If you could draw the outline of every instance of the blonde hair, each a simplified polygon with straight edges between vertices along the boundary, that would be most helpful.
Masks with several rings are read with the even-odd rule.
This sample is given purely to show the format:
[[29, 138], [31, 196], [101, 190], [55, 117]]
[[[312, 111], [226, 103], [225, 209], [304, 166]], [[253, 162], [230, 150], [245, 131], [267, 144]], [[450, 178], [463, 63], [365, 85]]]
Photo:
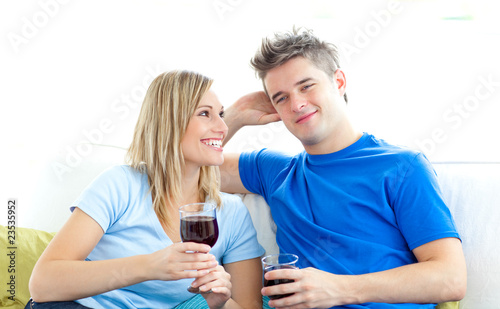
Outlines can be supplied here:
[[[178, 208], [182, 190], [182, 179], [184, 164], [184, 158], [181, 147], [181, 142], [189, 122], [197, 107], [202, 97], [211, 87], [213, 80], [198, 73], [187, 71], [171, 71], [159, 75], [151, 84], [146, 93], [135, 129], [132, 142], [126, 155], [126, 161], [130, 166], [143, 173], [147, 173], [153, 203], [153, 207], [161, 222], [169, 226], [168, 213], [168, 207]], [[222, 202], [220, 195], [220, 175], [218, 166], [203, 166], [200, 171], [199, 184], [199, 201], [212, 200], [220, 207]]]

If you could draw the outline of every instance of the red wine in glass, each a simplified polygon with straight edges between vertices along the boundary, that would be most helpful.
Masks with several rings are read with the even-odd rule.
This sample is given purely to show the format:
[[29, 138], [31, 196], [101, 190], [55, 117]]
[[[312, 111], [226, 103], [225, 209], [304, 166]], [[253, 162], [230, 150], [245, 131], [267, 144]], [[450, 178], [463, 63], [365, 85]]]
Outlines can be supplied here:
[[[270, 280], [264, 279], [264, 287], [272, 286], [280, 284], [292, 283], [295, 280], [287, 279], [278, 279]], [[268, 272], [273, 270], [282, 269], [296, 269], [297, 267], [289, 265], [275, 265], [273, 266], [269, 266], [265, 268], [264, 269], [264, 275]], [[289, 293], [291, 294], [270, 295], [269, 298], [272, 299], [278, 299], [286, 297], [293, 295], [293, 293]]]
[[203, 243], [213, 247], [218, 239], [218, 229], [217, 220], [215, 217], [205, 216], [189, 216], [181, 219], [181, 224], [180, 228], [181, 232], [181, 237], [182, 241], [187, 242]]
[[[279, 254], [269, 255], [262, 258], [263, 270], [263, 283], [264, 287], [267, 287], [281, 284], [285, 284], [294, 282], [294, 280], [288, 279], [277, 279], [269, 280], [265, 278], [266, 273], [276, 270], [281, 269], [298, 269], [295, 265], [298, 260], [298, 256], [292, 254], [284, 253]], [[293, 292], [288, 294], [269, 295], [269, 299], [278, 299], [286, 297], [293, 295]]]
[[[212, 203], [195, 203], [186, 205], [179, 208], [180, 218], [180, 231], [182, 242], [192, 242], [206, 244], [212, 247], [214, 246], [218, 238], [219, 232], [216, 216], [216, 205]], [[198, 288], [188, 287], [188, 291], [192, 293], [201, 293]]]

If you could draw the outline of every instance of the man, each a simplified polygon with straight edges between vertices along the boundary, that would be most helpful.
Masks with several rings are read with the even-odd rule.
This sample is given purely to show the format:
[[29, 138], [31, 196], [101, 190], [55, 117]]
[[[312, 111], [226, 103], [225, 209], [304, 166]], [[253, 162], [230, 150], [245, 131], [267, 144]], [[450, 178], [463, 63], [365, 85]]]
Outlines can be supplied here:
[[230, 192], [251, 192], [263, 195], [270, 207], [277, 226], [277, 241], [281, 251], [299, 255], [299, 270], [276, 270], [265, 275], [267, 279], [287, 278], [296, 282], [262, 288], [263, 295], [295, 293], [288, 297], [269, 301], [269, 306], [283, 308], [433, 308], [436, 303], [463, 299], [466, 288], [466, 268], [460, 240], [451, 215], [443, 201], [433, 169], [423, 154], [391, 145], [369, 134], [358, 131], [353, 125], [347, 114], [346, 78], [339, 66], [337, 50], [333, 45], [319, 40], [309, 31], [294, 31], [290, 33], [278, 34], [272, 39], [264, 39], [261, 47], [251, 62], [263, 82], [265, 92], [252, 93], [239, 99], [226, 112], [226, 122], [229, 128], [228, 139], [240, 128], [246, 125], [263, 124], [281, 119], [288, 129], [304, 146], [305, 152], [292, 156], [265, 149], [249, 153], [226, 155], [221, 171], [223, 175], [222, 190]]

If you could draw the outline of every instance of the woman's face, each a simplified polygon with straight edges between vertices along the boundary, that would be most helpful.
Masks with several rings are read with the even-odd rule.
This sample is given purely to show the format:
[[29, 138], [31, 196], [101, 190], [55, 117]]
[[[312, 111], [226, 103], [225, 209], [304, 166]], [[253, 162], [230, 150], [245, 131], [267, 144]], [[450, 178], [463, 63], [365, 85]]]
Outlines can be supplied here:
[[184, 156], [186, 166], [191, 166], [195, 167], [220, 165], [224, 162], [223, 153], [222, 142], [227, 134], [228, 128], [223, 120], [224, 109], [213, 91], [208, 91], [202, 98], [198, 106], [189, 122], [184, 136], [181, 142], [181, 146]]

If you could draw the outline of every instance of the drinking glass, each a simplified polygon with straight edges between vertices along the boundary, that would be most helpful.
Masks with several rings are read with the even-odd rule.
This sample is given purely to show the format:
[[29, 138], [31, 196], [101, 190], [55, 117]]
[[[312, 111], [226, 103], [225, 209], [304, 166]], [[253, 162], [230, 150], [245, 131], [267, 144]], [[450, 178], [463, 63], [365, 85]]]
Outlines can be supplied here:
[[[279, 254], [269, 255], [262, 258], [263, 268], [264, 269], [263, 276], [268, 272], [279, 269], [295, 269], [299, 268], [295, 266], [298, 260], [298, 256], [294, 254], [283, 253]], [[280, 279], [268, 280], [264, 277], [263, 281], [265, 287], [294, 282], [294, 280], [286, 279]], [[269, 298], [272, 299], [277, 299], [287, 297], [294, 294], [292, 293], [290, 294], [270, 295]]]
[[[214, 246], [218, 238], [218, 226], [216, 216], [216, 205], [213, 203], [193, 203], [182, 206], [179, 208], [180, 216], [180, 231], [182, 242], [191, 242], [207, 244], [212, 247]], [[201, 293], [198, 288], [191, 287], [188, 287], [188, 291], [192, 293]]]

